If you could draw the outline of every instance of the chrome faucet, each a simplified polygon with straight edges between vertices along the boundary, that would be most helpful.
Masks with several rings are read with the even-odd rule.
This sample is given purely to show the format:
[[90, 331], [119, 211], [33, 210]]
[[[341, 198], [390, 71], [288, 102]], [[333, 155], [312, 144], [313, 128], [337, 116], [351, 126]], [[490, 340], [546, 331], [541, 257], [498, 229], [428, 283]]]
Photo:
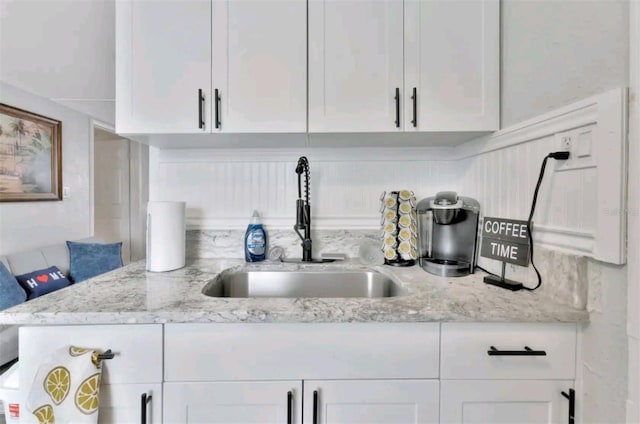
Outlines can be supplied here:
[[[295, 171], [298, 175], [298, 198], [296, 202], [296, 221], [294, 229], [302, 241], [301, 245], [303, 250], [302, 257], [302, 262], [312, 262], [312, 256], [311, 224], [310, 201], [310, 179], [309, 164], [306, 156], [299, 157]], [[304, 198], [302, 187], [302, 176], [303, 172], [305, 177], [304, 192]], [[304, 230], [304, 235], [299, 231]]]

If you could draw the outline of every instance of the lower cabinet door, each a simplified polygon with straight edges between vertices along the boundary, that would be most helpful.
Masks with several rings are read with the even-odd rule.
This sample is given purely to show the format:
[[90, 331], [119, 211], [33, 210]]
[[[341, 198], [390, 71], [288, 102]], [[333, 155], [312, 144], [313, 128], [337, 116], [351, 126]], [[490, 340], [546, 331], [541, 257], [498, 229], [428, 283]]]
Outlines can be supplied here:
[[562, 392], [569, 393], [569, 389], [574, 387], [574, 382], [570, 380], [442, 380], [441, 384], [441, 423], [470, 423], [517, 424], [568, 423], [569, 401], [562, 396]]
[[341, 424], [412, 424], [437, 423], [439, 419], [439, 385], [437, 380], [304, 380], [304, 423]]
[[163, 404], [164, 424], [192, 424], [196, 423], [209, 424], [251, 423], [262, 424], [270, 423], [285, 424], [302, 424], [302, 381], [290, 381], [234, 382], [165, 383]]
[[158, 424], [162, 423], [162, 384], [117, 384], [115, 385], [103, 385], [100, 389], [100, 403], [98, 424]]

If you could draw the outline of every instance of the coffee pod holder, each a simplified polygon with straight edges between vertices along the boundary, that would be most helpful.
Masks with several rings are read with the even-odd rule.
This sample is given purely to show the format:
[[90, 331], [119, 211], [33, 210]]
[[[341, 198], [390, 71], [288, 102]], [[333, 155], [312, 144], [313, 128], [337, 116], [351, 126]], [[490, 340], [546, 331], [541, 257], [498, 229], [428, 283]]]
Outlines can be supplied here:
[[408, 190], [402, 190], [398, 191], [383, 192], [380, 198], [382, 249], [384, 256], [384, 263], [391, 266], [404, 267], [415, 265], [417, 257], [417, 229], [416, 200], [413, 192]]

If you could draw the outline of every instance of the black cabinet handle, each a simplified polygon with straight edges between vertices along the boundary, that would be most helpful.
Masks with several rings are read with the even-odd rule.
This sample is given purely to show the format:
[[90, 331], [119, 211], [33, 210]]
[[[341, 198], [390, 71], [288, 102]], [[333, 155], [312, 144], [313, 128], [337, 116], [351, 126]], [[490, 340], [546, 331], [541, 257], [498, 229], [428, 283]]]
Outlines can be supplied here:
[[198, 121], [198, 125], [200, 129], [203, 129], [205, 125], [204, 118], [203, 120], [204, 97], [203, 91], [202, 89], [198, 89], [198, 108], [199, 114]]
[[318, 424], [318, 392], [317, 390], [313, 392], [313, 424]]
[[147, 393], [143, 393], [141, 396], [141, 424], [147, 424], [147, 406], [152, 399], [152, 395], [147, 395]]
[[417, 88], [413, 87], [412, 95], [411, 98], [413, 102], [413, 118], [411, 122], [414, 128], [417, 127]]
[[547, 356], [546, 351], [542, 350], [533, 350], [527, 346], [524, 347], [524, 350], [519, 351], [507, 350], [499, 350], [492, 345], [487, 352], [489, 356]]
[[569, 394], [565, 393], [566, 392], [561, 392], [562, 395], [569, 400], [569, 405], [568, 424], [574, 424], [575, 422], [575, 393], [574, 389], [569, 389]]
[[221, 97], [220, 99], [219, 89], [216, 88], [214, 91], [214, 95], [215, 99], [214, 98], [215, 106], [215, 128], [218, 129], [221, 127], [220, 114], [220, 109], [219, 111]]
[[105, 351], [97, 355], [97, 358], [99, 361], [112, 359], [116, 356], [115, 355], [110, 348]]
[[292, 391], [289, 391], [287, 395], [287, 424], [293, 424], [292, 409], [293, 411], [293, 395]]
[[111, 349], [107, 349], [107, 350], [101, 353], [98, 353], [98, 351], [94, 351], [92, 354], [91, 358], [92, 362], [96, 367], [100, 366], [101, 361], [106, 360], [110, 360], [114, 358], [115, 356]]
[[396, 114], [396, 118], [395, 122], [396, 128], [400, 128], [400, 89], [396, 87], [395, 92], [395, 96], [394, 98], [395, 102]]

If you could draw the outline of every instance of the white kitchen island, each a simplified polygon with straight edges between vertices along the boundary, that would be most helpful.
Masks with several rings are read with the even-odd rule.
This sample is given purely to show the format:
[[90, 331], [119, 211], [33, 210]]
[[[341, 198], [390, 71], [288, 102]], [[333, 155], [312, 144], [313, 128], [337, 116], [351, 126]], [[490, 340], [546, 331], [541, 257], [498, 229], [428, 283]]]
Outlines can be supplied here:
[[[180, 270], [164, 273], [148, 273], [140, 262], [1, 312], [0, 324], [22, 324], [20, 339], [21, 382], [31, 381], [45, 352], [70, 344], [114, 350], [116, 357], [106, 362], [101, 395], [100, 423], [141, 422], [143, 410], [149, 423], [194, 423], [261, 422], [296, 423], [568, 422], [570, 401], [561, 394], [575, 387], [579, 324], [588, 322], [588, 312], [560, 304], [537, 292], [511, 292], [482, 284], [482, 273], [456, 279], [431, 276], [416, 266], [408, 268], [376, 267], [372, 269], [389, 276], [407, 292], [403, 296], [374, 299], [358, 298], [218, 298], [202, 295], [202, 288], [224, 269], [259, 270], [337, 269], [372, 270], [352, 262], [322, 265], [306, 265], [273, 263], [245, 264], [243, 260], [199, 259]], [[143, 408], [143, 396], [152, 398]]]

